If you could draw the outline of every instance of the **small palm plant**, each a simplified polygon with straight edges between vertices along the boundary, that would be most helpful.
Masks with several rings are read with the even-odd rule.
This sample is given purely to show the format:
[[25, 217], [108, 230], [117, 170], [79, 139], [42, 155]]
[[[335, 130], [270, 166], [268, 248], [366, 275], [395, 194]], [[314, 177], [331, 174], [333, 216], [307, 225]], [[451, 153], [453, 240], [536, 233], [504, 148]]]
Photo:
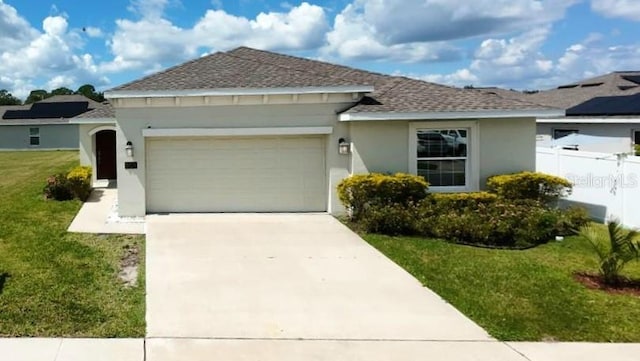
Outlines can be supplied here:
[[640, 258], [640, 243], [638, 239], [640, 233], [635, 230], [627, 230], [616, 220], [612, 220], [607, 223], [607, 234], [592, 225], [587, 225], [581, 229], [579, 235], [585, 239], [591, 244], [599, 259], [600, 272], [604, 280], [604, 283], [608, 285], [618, 285], [621, 279], [620, 274], [627, 263]]

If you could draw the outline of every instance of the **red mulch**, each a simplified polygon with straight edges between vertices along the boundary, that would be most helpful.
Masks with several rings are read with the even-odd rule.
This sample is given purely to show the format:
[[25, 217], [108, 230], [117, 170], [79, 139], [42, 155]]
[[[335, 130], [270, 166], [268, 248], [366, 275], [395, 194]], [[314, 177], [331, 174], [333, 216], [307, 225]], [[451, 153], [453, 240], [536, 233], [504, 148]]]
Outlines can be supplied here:
[[608, 293], [630, 295], [640, 297], [640, 280], [633, 280], [623, 277], [618, 285], [608, 285], [604, 284], [603, 279], [600, 275], [581, 272], [578, 273], [574, 273], [574, 279], [591, 289], [597, 289], [602, 290]]

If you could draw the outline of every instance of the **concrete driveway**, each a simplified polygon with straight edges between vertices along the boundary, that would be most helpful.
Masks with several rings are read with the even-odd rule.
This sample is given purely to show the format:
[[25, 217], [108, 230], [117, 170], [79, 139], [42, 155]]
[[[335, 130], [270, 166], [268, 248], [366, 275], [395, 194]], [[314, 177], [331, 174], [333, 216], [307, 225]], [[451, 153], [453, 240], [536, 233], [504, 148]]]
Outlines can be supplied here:
[[377, 251], [331, 216], [324, 214], [174, 214], [147, 216], [147, 335], [152, 338], [278, 339], [349, 340], [456, 340], [479, 341], [491, 339], [486, 332]]

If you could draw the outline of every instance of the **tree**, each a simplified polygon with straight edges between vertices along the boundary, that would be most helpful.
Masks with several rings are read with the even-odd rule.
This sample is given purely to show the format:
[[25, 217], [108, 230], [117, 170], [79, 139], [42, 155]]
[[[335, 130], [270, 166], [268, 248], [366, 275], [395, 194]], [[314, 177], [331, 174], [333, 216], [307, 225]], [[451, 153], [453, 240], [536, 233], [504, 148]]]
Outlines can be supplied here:
[[600, 272], [606, 285], [617, 285], [620, 281], [620, 273], [628, 262], [639, 259], [640, 253], [640, 244], [638, 240], [640, 233], [634, 230], [625, 230], [617, 220], [612, 220], [607, 225], [607, 232], [606, 234], [591, 224], [582, 228], [579, 234], [590, 243], [598, 257]]
[[1, 90], [0, 91], [0, 105], [21, 105], [22, 101], [18, 98], [12, 95], [8, 90], [4, 89], [3, 89]]
[[32, 90], [27, 98], [24, 103], [26, 104], [30, 104], [47, 98], [53, 96], [45, 90], [39, 89], [37, 90]]
[[92, 84], [86, 84], [81, 86], [76, 90], [75, 94], [80, 94], [86, 97], [98, 102], [102, 102], [105, 100], [104, 95], [102, 92], [96, 92], [95, 88]]
[[74, 94], [73, 90], [70, 89], [65, 87], [61, 87], [51, 91], [51, 96], [60, 95], [70, 95]]

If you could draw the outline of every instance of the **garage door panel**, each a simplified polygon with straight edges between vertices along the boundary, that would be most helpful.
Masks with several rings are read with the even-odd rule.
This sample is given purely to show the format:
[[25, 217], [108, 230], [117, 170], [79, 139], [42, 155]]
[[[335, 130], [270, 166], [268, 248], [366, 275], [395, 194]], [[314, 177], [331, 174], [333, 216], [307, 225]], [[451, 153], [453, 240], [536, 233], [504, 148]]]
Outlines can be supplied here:
[[151, 138], [147, 140], [147, 212], [253, 212], [326, 211], [324, 137], [257, 137], [253, 138]]

